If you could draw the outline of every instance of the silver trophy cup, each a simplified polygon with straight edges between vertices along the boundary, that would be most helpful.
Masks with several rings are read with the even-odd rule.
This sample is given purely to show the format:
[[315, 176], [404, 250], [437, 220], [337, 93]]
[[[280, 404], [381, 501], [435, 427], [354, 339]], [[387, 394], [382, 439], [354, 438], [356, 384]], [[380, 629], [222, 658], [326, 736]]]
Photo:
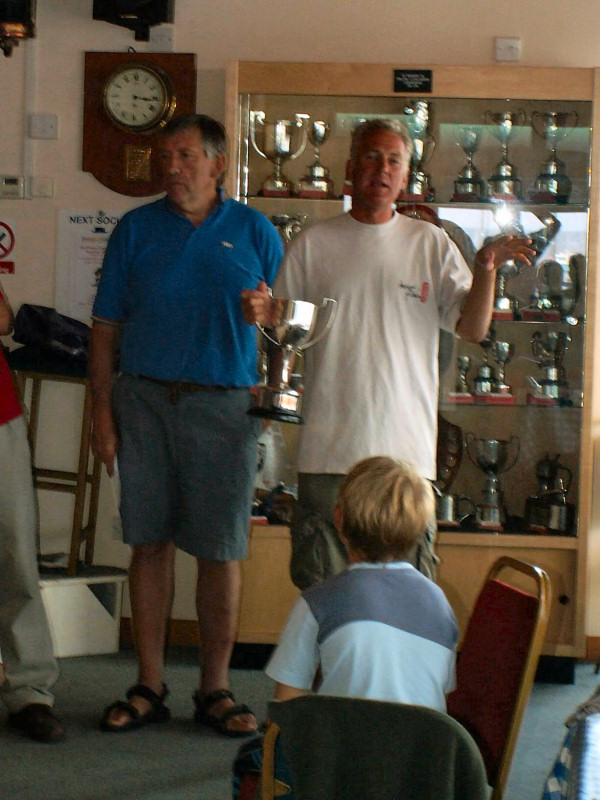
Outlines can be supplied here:
[[305, 149], [307, 138], [305, 123], [308, 115], [302, 114], [296, 114], [294, 120], [267, 120], [264, 111], [250, 111], [250, 134], [253, 146], [260, 155], [273, 163], [274, 169], [272, 173], [263, 183], [261, 187], [262, 196], [281, 197], [290, 197], [295, 191], [292, 183], [282, 172], [283, 161], [296, 159]]
[[315, 158], [314, 162], [309, 166], [307, 174], [303, 176], [298, 185], [298, 196], [306, 198], [326, 199], [333, 196], [334, 192], [333, 182], [329, 176], [329, 169], [322, 165], [320, 158], [320, 149], [330, 136], [331, 126], [327, 122], [320, 120], [311, 120], [308, 125], [307, 137], [309, 142], [313, 145]]
[[512, 468], [518, 459], [520, 447], [520, 439], [514, 435], [510, 440], [486, 439], [478, 439], [474, 433], [467, 433], [465, 438], [468, 454], [472, 462], [486, 474], [487, 478], [482, 497], [482, 503], [476, 507], [476, 526], [482, 529], [496, 531], [503, 531], [506, 520], [506, 511], [503, 493], [500, 486], [498, 475]]
[[[328, 332], [334, 320], [338, 302], [326, 297], [320, 307], [309, 302], [289, 299], [277, 300], [277, 318], [274, 325], [267, 329], [256, 323], [264, 338], [265, 366], [266, 380], [255, 388], [254, 403], [248, 414], [290, 423], [301, 424], [302, 389], [297, 384], [297, 377], [293, 372], [297, 356], [304, 350], [320, 341]], [[317, 334], [318, 320], [325, 308], [329, 313], [325, 326]]]
[[402, 199], [420, 200], [428, 202], [435, 200], [435, 190], [432, 186], [430, 176], [424, 172], [424, 167], [432, 157], [436, 143], [434, 138], [429, 132], [431, 117], [430, 103], [425, 100], [414, 100], [407, 104], [404, 110], [405, 117], [403, 121], [408, 129], [411, 137], [413, 146], [412, 150], [408, 180], [406, 188], [402, 195]]
[[493, 199], [514, 200], [521, 199], [521, 182], [514, 165], [508, 159], [508, 144], [513, 138], [518, 129], [526, 123], [526, 113], [522, 108], [516, 111], [501, 111], [497, 112], [489, 110], [484, 113], [484, 121], [489, 127], [491, 133], [502, 146], [502, 157], [496, 168], [496, 172], [489, 178], [490, 194]]
[[537, 202], [546, 202], [567, 203], [571, 190], [571, 181], [567, 175], [564, 161], [558, 158], [556, 152], [558, 143], [572, 132], [578, 123], [578, 116], [575, 111], [565, 112], [545, 112], [533, 111], [531, 117], [532, 127], [538, 135], [545, 139], [551, 150], [550, 156], [544, 161], [541, 171], [537, 178], [531, 199]]
[[473, 164], [473, 157], [479, 148], [482, 135], [481, 126], [467, 125], [459, 125], [457, 133], [457, 142], [467, 157], [467, 163], [461, 170], [454, 182], [454, 193], [453, 200], [459, 202], [478, 202], [486, 198], [486, 184], [479, 169]]

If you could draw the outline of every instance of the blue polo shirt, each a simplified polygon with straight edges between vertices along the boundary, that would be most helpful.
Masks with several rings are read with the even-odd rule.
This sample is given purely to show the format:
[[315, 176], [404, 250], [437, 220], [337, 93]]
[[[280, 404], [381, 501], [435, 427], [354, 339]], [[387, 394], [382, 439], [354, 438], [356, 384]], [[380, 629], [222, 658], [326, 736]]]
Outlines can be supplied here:
[[92, 315], [122, 324], [120, 367], [122, 371], [169, 381], [190, 381], [207, 385], [250, 386], [257, 381], [256, 329], [245, 322], [242, 316], [240, 294], [243, 289], [254, 289], [262, 279], [272, 286], [283, 252], [281, 238], [272, 224], [258, 211], [231, 199], [222, 199], [208, 218], [198, 227], [172, 207], [165, 197], [126, 213], [111, 235], [104, 260]]

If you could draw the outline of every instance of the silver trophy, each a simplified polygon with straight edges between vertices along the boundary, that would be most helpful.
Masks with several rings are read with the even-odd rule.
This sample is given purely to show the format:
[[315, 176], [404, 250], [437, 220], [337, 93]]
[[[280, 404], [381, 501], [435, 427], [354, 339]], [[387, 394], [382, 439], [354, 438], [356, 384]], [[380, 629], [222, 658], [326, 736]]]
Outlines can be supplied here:
[[289, 243], [301, 233], [308, 219], [308, 215], [297, 213], [292, 214], [274, 214], [270, 219], [279, 232], [285, 244]]
[[503, 493], [500, 486], [498, 475], [512, 468], [518, 459], [520, 444], [519, 438], [514, 436], [509, 440], [485, 439], [478, 439], [474, 433], [467, 433], [465, 439], [468, 454], [472, 462], [482, 470], [487, 476], [482, 498], [482, 503], [476, 506], [476, 526], [483, 530], [502, 531], [506, 523], [506, 510]]
[[[297, 356], [304, 350], [320, 341], [328, 332], [334, 320], [338, 302], [326, 297], [320, 307], [309, 302], [289, 299], [277, 299], [277, 317], [273, 326], [267, 329], [256, 323], [263, 336], [265, 360], [264, 368], [265, 378], [255, 389], [254, 404], [248, 414], [291, 423], [301, 424], [302, 388], [293, 370]], [[325, 327], [317, 334], [317, 323], [321, 312], [327, 308], [329, 313]]]
[[408, 180], [406, 188], [400, 197], [405, 200], [420, 200], [431, 203], [435, 198], [435, 190], [431, 185], [431, 178], [422, 170], [433, 154], [436, 143], [434, 138], [429, 132], [429, 125], [431, 120], [430, 103], [424, 100], [414, 100], [407, 104], [404, 110], [405, 117], [404, 121], [409, 131], [413, 143]]
[[[561, 227], [560, 222], [549, 212], [533, 213], [544, 226], [538, 230], [527, 234], [521, 225], [518, 214], [510, 215], [508, 221], [502, 221], [504, 208], [500, 207], [494, 217], [503, 234], [532, 239], [530, 247], [535, 251], [535, 258], [531, 261], [534, 265], [550, 242], [554, 239]], [[493, 319], [514, 319], [519, 310], [516, 298], [507, 294], [506, 285], [509, 278], [520, 275], [526, 265], [520, 260], [508, 260], [497, 270], [495, 282], [495, 296], [493, 310]], [[529, 313], [525, 310], [522, 317], [527, 320], [535, 318], [535, 314]]]
[[259, 154], [273, 163], [274, 169], [271, 175], [262, 183], [261, 192], [262, 196], [277, 197], [289, 197], [294, 194], [294, 188], [292, 182], [283, 174], [282, 169], [283, 162], [287, 160], [293, 160], [300, 156], [306, 147], [307, 137], [305, 125], [306, 114], [295, 114], [295, 120], [267, 120], [264, 111], [250, 111], [250, 133], [252, 144]]
[[529, 375], [528, 379], [533, 388], [533, 394], [529, 396], [528, 401], [534, 403], [539, 402], [543, 403], [568, 405], [570, 401], [570, 393], [563, 361], [571, 339], [565, 332], [551, 331], [544, 334], [536, 330], [531, 339], [531, 346], [534, 361], [541, 367], [543, 376], [539, 381]]
[[508, 144], [513, 138], [518, 129], [526, 123], [526, 113], [522, 108], [515, 111], [501, 111], [497, 112], [489, 110], [484, 113], [484, 123], [490, 127], [490, 132], [502, 146], [502, 158], [496, 167], [496, 171], [489, 179], [490, 194], [492, 199], [513, 200], [522, 199], [521, 182], [514, 165], [508, 159]]
[[311, 120], [308, 124], [308, 130], [307, 134], [308, 140], [314, 147], [315, 161], [309, 166], [307, 174], [299, 181], [298, 192], [298, 197], [324, 199], [333, 197], [334, 189], [333, 182], [329, 176], [329, 169], [322, 165], [320, 158], [320, 148], [327, 140], [331, 132], [330, 124], [321, 120]]
[[493, 393], [496, 382], [496, 376], [493, 369], [489, 363], [489, 352], [493, 345], [495, 340], [495, 331], [491, 329], [480, 343], [480, 345], [483, 350], [483, 361], [478, 368], [476, 375], [473, 381], [473, 393], [478, 396], [484, 396]]
[[470, 396], [471, 392], [467, 380], [467, 374], [471, 364], [471, 357], [465, 354], [457, 356], [458, 372], [455, 386], [454, 393], [458, 395], [465, 395]]
[[480, 171], [473, 163], [473, 157], [479, 148], [482, 135], [481, 126], [465, 125], [459, 125], [457, 135], [457, 143], [467, 156], [467, 164], [462, 168], [454, 182], [454, 190], [453, 201], [460, 202], [478, 202], [486, 199], [486, 183]]
[[566, 173], [565, 163], [557, 157], [557, 147], [559, 142], [571, 133], [578, 123], [578, 114], [573, 110], [568, 112], [545, 112], [533, 111], [531, 117], [532, 127], [538, 135], [545, 139], [551, 149], [550, 156], [544, 161], [541, 171], [536, 180], [534, 189], [531, 194], [531, 199], [535, 202], [545, 202], [568, 203], [572, 184]]
[[492, 345], [492, 352], [495, 360], [498, 366], [495, 384], [493, 391], [497, 394], [508, 395], [512, 395], [512, 391], [510, 386], [505, 383], [505, 372], [506, 364], [510, 362], [514, 356], [515, 352], [515, 348], [514, 344], [504, 341], [495, 340]]

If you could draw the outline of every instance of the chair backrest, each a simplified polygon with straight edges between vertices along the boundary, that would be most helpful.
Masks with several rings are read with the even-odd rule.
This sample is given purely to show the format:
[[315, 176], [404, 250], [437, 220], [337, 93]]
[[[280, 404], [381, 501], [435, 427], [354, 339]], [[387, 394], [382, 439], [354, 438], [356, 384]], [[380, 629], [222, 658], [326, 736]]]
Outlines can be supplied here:
[[[494, 789], [490, 800], [500, 800], [503, 794], [521, 722], [530, 694], [547, 626], [550, 602], [550, 583], [547, 574], [540, 568], [510, 557], [502, 557], [493, 564], [476, 601], [463, 638], [457, 665], [457, 689], [448, 696], [448, 712], [470, 732], [480, 748], [486, 767], [488, 782]], [[509, 569], [529, 577], [535, 585], [535, 593], [530, 593], [498, 579], [499, 573]]]
[[445, 713], [423, 707], [361, 699], [312, 695], [281, 702], [270, 702], [269, 707], [270, 726], [264, 738], [262, 800], [269, 800], [278, 795], [273, 786], [273, 748], [276, 737], [280, 732], [282, 748], [287, 759], [296, 800], [469, 800], [487, 800], [488, 790], [482, 758], [472, 738], [463, 727]]

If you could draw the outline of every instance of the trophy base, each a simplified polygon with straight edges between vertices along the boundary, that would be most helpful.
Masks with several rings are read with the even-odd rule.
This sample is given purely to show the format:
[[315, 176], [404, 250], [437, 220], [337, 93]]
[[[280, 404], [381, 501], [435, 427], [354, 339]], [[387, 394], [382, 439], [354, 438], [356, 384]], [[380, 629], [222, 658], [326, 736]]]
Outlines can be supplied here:
[[530, 322], [540, 321], [545, 322], [561, 322], [562, 316], [558, 310], [552, 309], [524, 309], [520, 312], [523, 321]]
[[301, 188], [298, 192], [298, 197], [305, 199], [329, 199], [331, 196], [327, 191], [323, 190], [315, 189]]
[[502, 203], [516, 203], [521, 201], [521, 196], [513, 193], [497, 193], [492, 191], [490, 197], [491, 202]]
[[475, 527], [479, 530], [487, 532], [496, 533], [501, 533], [504, 529], [502, 525], [497, 523], [491, 523], [477, 522]]
[[450, 403], [457, 404], [471, 404], [475, 403], [473, 394], [467, 393], [462, 393], [455, 392], [449, 393], [446, 397], [446, 401]]
[[262, 188], [259, 193], [260, 196], [267, 197], [284, 198], [288, 198], [292, 197], [291, 189], [274, 189]]
[[555, 406], [559, 405], [558, 398], [549, 397], [543, 396], [539, 396], [528, 392], [526, 400], [528, 405], [547, 407], [551, 406]]
[[493, 320], [506, 320], [510, 321], [515, 320], [515, 312], [511, 310], [507, 309], [506, 310], [500, 309], [494, 309], [492, 315]]
[[558, 194], [545, 190], [531, 191], [529, 195], [531, 202], [546, 204], [560, 204], [564, 205], [569, 203], [569, 194]]
[[516, 397], [510, 394], [496, 393], [488, 393], [488, 394], [475, 395], [474, 400], [475, 404], [486, 405], [516, 405]]
[[302, 396], [290, 388], [286, 390], [274, 389], [268, 386], [259, 386], [254, 397], [254, 403], [248, 411], [249, 415], [296, 424], [302, 424], [302, 418], [300, 414], [302, 403]]
[[453, 195], [451, 200], [452, 202], [469, 203], [478, 203], [485, 202], [489, 199], [486, 196], [478, 194], [472, 193], [464, 193], [455, 191]]
[[247, 411], [248, 415], [291, 424], [303, 424], [303, 419], [299, 414], [273, 409], [264, 409], [257, 406], [253, 406]]

